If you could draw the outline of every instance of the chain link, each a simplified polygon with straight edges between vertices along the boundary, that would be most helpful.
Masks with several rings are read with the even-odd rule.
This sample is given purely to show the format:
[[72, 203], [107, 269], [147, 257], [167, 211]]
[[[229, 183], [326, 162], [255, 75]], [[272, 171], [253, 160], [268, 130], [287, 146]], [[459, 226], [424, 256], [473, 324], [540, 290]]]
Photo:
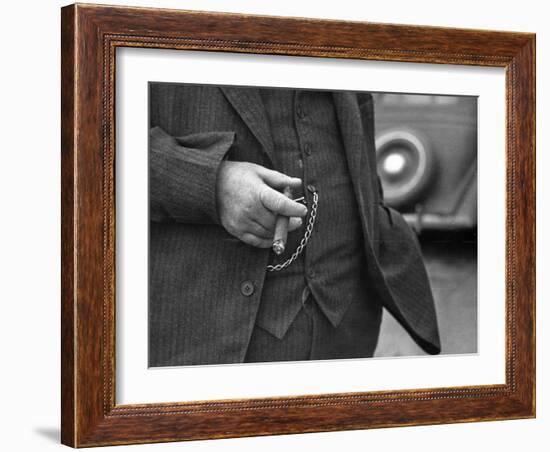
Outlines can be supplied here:
[[313, 201], [307, 225], [305, 231], [300, 243], [291, 257], [284, 262], [280, 264], [272, 265], [267, 265], [267, 272], [279, 271], [287, 267], [293, 263], [298, 257], [306, 246], [312, 233], [316, 218], [317, 213], [318, 201], [318, 194], [315, 190], [313, 193]]

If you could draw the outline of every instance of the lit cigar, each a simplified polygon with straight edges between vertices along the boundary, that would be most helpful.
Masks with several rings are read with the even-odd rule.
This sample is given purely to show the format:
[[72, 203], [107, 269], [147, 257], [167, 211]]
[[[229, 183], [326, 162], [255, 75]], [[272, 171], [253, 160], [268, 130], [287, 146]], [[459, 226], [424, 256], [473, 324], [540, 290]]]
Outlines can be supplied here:
[[[282, 215], [278, 215], [276, 219], [275, 230], [272, 248], [275, 254], [280, 255], [284, 252], [286, 246], [288, 231], [289, 221], [289, 217]], [[287, 197], [291, 199], [292, 197], [292, 193], [290, 187], [286, 186], [282, 193]]]

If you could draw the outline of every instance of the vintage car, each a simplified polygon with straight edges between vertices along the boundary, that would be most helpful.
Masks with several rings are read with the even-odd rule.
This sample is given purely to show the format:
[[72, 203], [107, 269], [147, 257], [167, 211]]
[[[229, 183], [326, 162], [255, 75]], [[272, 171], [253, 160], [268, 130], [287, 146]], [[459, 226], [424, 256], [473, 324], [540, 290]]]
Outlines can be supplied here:
[[418, 95], [374, 93], [377, 165], [383, 188], [385, 201], [391, 206], [399, 210], [418, 233], [425, 231], [458, 231], [475, 230], [477, 226], [477, 98], [468, 96]]
[[[435, 301], [442, 342], [442, 353], [471, 353], [477, 351], [477, 113], [477, 101], [476, 97], [428, 95], [375, 94], [375, 133], [377, 152], [377, 167], [381, 180], [386, 202], [401, 212], [418, 234]], [[386, 314], [383, 322], [376, 356], [409, 356], [422, 353], [396, 321]]]

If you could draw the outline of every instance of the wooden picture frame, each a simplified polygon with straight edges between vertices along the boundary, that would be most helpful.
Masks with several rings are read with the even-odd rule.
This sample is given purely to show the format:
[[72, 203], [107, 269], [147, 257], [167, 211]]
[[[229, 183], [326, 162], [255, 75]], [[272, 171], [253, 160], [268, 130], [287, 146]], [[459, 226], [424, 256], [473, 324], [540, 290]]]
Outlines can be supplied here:
[[[62, 443], [75, 447], [187, 440], [491, 420], [529, 418], [535, 416], [535, 38], [534, 34], [275, 17], [75, 4], [62, 8], [62, 379]], [[114, 116], [115, 50], [119, 47], [138, 47], [338, 58], [501, 67], [506, 69], [506, 383], [497, 385], [333, 394], [201, 402], [180, 402], [140, 405], [116, 405], [115, 400], [115, 151]]]

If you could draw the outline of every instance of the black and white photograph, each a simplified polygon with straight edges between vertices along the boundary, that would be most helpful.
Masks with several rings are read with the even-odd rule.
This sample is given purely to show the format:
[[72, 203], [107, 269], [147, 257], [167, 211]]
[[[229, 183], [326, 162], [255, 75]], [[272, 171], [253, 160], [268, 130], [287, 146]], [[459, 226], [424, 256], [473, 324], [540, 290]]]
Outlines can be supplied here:
[[3, 242], [2, 406], [5, 419], [0, 448], [8, 452], [56, 452], [72, 449], [153, 452], [369, 452], [547, 451], [550, 426], [550, 390], [545, 389], [550, 367], [550, 336], [544, 322], [550, 319], [550, 278], [545, 277], [550, 247], [550, 210], [543, 207], [550, 199], [550, 151], [550, 68], [550, 30], [544, 2], [465, 1], [444, 7], [436, 0], [413, 2], [194, 0], [43, 1], [5, 2], [1, 29], [3, 46], [2, 222]]
[[429, 93], [389, 93], [173, 83], [149, 81], [149, 130], [148, 367], [402, 357], [477, 353], [477, 107], [477, 96], [458, 96]]

